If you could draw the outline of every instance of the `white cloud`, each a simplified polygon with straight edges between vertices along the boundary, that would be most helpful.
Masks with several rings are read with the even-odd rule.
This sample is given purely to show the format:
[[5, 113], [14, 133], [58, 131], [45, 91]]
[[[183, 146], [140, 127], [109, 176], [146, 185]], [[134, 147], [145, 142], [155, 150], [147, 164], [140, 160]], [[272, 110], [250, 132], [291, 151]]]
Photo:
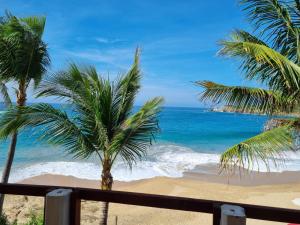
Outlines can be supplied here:
[[114, 39], [110, 39], [102, 37], [97, 37], [95, 40], [100, 43], [105, 44], [111, 44], [118, 43], [124, 41], [121, 39], [116, 39], [118, 38]]
[[96, 63], [109, 66], [109, 68], [119, 70], [127, 70], [130, 65], [132, 64], [135, 50], [134, 48], [119, 48], [121, 49], [111, 48], [113, 49], [99, 50], [93, 49], [89, 49], [81, 51], [65, 51], [66, 54], [72, 58], [72, 57], [89, 61], [92, 63]]

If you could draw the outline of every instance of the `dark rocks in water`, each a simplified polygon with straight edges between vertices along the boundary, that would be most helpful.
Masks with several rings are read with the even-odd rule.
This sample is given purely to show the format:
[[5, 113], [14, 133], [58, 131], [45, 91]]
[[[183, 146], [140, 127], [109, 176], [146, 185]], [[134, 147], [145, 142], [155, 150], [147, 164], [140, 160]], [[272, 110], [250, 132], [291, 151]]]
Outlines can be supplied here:
[[257, 111], [246, 110], [240, 109], [238, 108], [233, 106], [227, 105], [224, 106], [211, 108], [213, 109], [210, 110], [213, 112], [223, 112], [234, 113], [251, 114], [261, 114]]
[[269, 120], [264, 124], [264, 131], [268, 131], [270, 130], [286, 124], [290, 121], [288, 119], [278, 118], [274, 118]]
[[[278, 127], [281, 126], [282, 126], [290, 122], [290, 120], [288, 119], [278, 118], [274, 118], [269, 120], [264, 124], [264, 131], [268, 131]], [[293, 133], [294, 141], [293, 146], [294, 144], [293, 150], [298, 151], [300, 150], [300, 131], [297, 131]]]

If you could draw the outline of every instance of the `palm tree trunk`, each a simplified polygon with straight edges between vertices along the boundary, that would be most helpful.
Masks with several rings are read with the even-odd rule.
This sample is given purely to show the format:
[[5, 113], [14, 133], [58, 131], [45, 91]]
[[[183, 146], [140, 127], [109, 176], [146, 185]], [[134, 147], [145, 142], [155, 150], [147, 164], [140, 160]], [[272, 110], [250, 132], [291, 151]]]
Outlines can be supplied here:
[[[17, 133], [14, 133], [12, 136], [12, 137], [8, 153], [8, 155], [6, 163], [2, 176], [1, 183], [8, 183], [8, 181], [12, 165], [14, 157], [16, 147], [17, 139]], [[5, 195], [4, 194], [0, 194], [0, 215], [2, 215], [4, 199]]]
[[[11, 142], [10, 145], [8, 152], [8, 155], [5, 167], [3, 171], [1, 182], [5, 184], [9, 182], [8, 181], [10, 175], [11, 169], [13, 163], [16, 147], [18, 134], [16, 131], [12, 136]], [[24, 106], [26, 102], [26, 88], [24, 83], [20, 83], [19, 86], [19, 88], [17, 96], [17, 105], [20, 106]], [[3, 213], [3, 206], [5, 194], [0, 194], [0, 215], [4, 214]]]
[[[108, 191], [112, 190], [113, 178], [110, 171], [111, 167], [109, 162], [104, 162], [103, 165], [102, 177], [101, 184], [101, 190], [106, 190]], [[100, 225], [107, 225], [108, 218], [109, 202], [103, 202], [102, 209], [102, 216], [100, 220]]]

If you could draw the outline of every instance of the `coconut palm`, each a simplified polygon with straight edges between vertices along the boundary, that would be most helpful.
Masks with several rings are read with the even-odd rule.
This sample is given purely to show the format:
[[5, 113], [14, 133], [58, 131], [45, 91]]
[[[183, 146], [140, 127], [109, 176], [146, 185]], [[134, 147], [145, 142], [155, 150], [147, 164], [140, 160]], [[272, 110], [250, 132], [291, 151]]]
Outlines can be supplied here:
[[[24, 127], [31, 126], [40, 128], [38, 133], [42, 134], [41, 137], [51, 143], [63, 146], [66, 151], [75, 157], [84, 159], [94, 155], [98, 158], [102, 167], [101, 180], [100, 188], [103, 190], [112, 190], [113, 178], [111, 170], [116, 160], [123, 160], [131, 168], [134, 163], [145, 155], [147, 150], [153, 139], [155, 133], [159, 131], [158, 124], [158, 116], [162, 99], [160, 98], [155, 98], [146, 102], [140, 109], [135, 112], [133, 108], [135, 98], [140, 88], [140, 84], [141, 76], [139, 68], [139, 57], [137, 52], [135, 56], [134, 64], [129, 71], [118, 79], [114, 81], [100, 77], [94, 67], [88, 67], [81, 69], [73, 63], [67, 71], [60, 72], [42, 82], [39, 88], [39, 96], [55, 96], [66, 101], [70, 106], [72, 112], [68, 114], [64, 111], [56, 108], [48, 104], [40, 104], [24, 107], [11, 108], [0, 118], [0, 138], [5, 138]], [[103, 209], [103, 216], [101, 220], [101, 224], [107, 224], [108, 208], [108, 203], [105, 203]]]
[[[275, 114], [286, 114], [299, 111], [300, 87], [300, 0], [289, 1], [269, 0], [241, 0], [241, 4], [247, 13], [248, 17], [254, 26], [254, 35], [242, 30], [235, 30], [229, 39], [220, 42], [222, 48], [219, 53], [222, 56], [238, 59], [241, 63], [241, 68], [246, 79], [256, 81], [266, 89], [240, 86], [227, 86], [209, 81], [199, 81], [196, 83], [205, 89], [201, 94], [201, 100], [209, 100], [213, 102], [225, 104], [244, 112], [251, 112], [267, 114], [271, 116]], [[233, 146], [225, 151], [221, 157], [221, 165], [223, 169], [233, 169], [240, 166], [252, 169], [254, 165], [258, 165], [258, 160], [263, 160], [269, 169], [269, 162], [276, 162], [275, 158], [284, 158], [284, 150], [293, 149], [295, 131], [298, 126], [298, 118], [290, 118], [280, 126], [260, 134]]]
[[[45, 17], [34, 17], [18, 18], [8, 13], [7, 15], [0, 20], [0, 80], [1, 92], [8, 107], [11, 106], [11, 101], [5, 84], [10, 81], [15, 82], [17, 86], [16, 91], [16, 104], [23, 107], [26, 103], [27, 88], [32, 80], [35, 87], [38, 85], [50, 62], [46, 44], [42, 41], [42, 37], [45, 25]], [[1, 183], [7, 183], [8, 181], [14, 157], [16, 146], [18, 133], [17, 130], [11, 135], [11, 143], [9, 147], [7, 161], [2, 176]], [[3, 203], [4, 199], [4, 195], [0, 195], [0, 214], [2, 211]]]

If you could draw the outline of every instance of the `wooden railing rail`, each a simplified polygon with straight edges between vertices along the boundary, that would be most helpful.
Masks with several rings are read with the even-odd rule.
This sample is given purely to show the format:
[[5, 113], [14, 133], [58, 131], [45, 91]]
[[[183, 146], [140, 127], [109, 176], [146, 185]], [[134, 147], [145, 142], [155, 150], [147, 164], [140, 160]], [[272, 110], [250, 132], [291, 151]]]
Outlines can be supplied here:
[[45, 196], [52, 190], [61, 188], [68, 189], [72, 189], [71, 202], [71, 224], [76, 225], [80, 224], [80, 200], [86, 200], [107, 202], [132, 205], [169, 209], [187, 211], [199, 212], [213, 214], [213, 225], [219, 225], [220, 217], [220, 206], [225, 204], [241, 206], [244, 210], [247, 218], [277, 222], [296, 223], [300, 224], [300, 210], [254, 205], [210, 200], [196, 199], [190, 198], [169, 196], [137, 193], [117, 191], [105, 191], [93, 189], [83, 188], [37, 185], [15, 184], [0, 184], [0, 193], [5, 194], [36, 196]]

